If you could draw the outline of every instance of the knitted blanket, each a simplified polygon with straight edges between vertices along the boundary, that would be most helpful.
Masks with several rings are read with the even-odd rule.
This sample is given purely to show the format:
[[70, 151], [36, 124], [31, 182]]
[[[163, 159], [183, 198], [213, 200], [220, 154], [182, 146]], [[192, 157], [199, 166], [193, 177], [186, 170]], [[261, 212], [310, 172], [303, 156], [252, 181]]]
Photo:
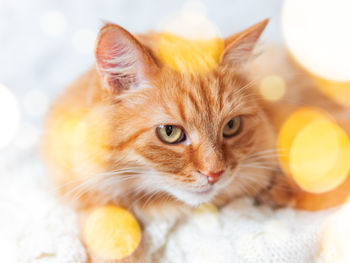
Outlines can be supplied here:
[[[234, 201], [220, 209], [210, 206], [202, 206], [194, 211], [193, 215], [178, 222], [162, 221], [154, 222], [146, 227], [143, 234], [150, 247], [148, 251], [151, 262], [175, 262], [188, 263], [201, 262], [234, 263], [293, 262], [299, 263], [306, 262], [349, 262], [348, 252], [346, 239], [350, 229], [347, 223], [350, 209], [346, 206], [325, 211], [315, 212], [296, 211], [289, 208], [274, 210], [264, 206], [256, 207], [249, 198], [243, 198]], [[27, 153], [22, 156], [12, 156], [12, 160], [5, 162], [0, 170], [0, 251], [2, 262], [51, 263], [82, 263], [86, 261], [86, 252], [80, 241], [76, 215], [70, 208], [58, 202], [45, 183], [45, 171], [41, 162], [32, 154]]]

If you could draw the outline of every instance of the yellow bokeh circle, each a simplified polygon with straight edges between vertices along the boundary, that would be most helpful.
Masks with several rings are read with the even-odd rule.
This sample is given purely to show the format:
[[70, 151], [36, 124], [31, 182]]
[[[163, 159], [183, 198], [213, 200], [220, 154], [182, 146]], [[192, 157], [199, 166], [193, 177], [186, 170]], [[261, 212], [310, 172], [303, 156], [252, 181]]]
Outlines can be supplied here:
[[284, 80], [284, 79], [279, 76], [275, 75], [269, 75], [262, 79], [259, 86], [259, 90], [264, 99], [271, 101], [277, 101], [279, 100], [285, 95], [286, 91], [286, 84]]
[[225, 44], [220, 31], [206, 16], [205, 6], [192, 3], [185, 3], [184, 9], [170, 17], [161, 24], [159, 37], [156, 42], [157, 46], [154, 50], [156, 56], [162, 63], [179, 72], [192, 74], [205, 73], [214, 69], [218, 64], [221, 58]]
[[314, 193], [320, 193], [330, 191], [342, 183], [348, 176], [350, 169], [350, 142], [346, 133], [325, 113], [317, 109], [311, 108], [301, 108], [292, 114], [286, 121], [280, 130], [277, 146], [282, 150], [279, 159], [282, 169], [293, 178], [298, 185], [306, 191]]
[[74, 109], [58, 111], [49, 121], [47, 130], [48, 142], [48, 150], [53, 161], [59, 166], [73, 171], [77, 177], [81, 176], [85, 178], [89, 176], [104, 172], [107, 165], [109, 154], [109, 145], [111, 134], [108, 118], [104, 112], [98, 109], [89, 110], [85, 108], [76, 108]]
[[110, 205], [108, 205], [97, 209], [89, 215], [85, 224], [84, 233], [85, 241], [88, 247], [97, 256], [107, 260], [116, 260], [124, 258], [132, 254], [138, 246], [141, 240], [141, 229], [135, 217], [130, 212], [123, 208]]
[[341, 184], [345, 180], [348, 175], [350, 167], [350, 144], [347, 136], [343, 130], [337, 125], [331, 121], [326, 119], [321, 119], [312, 122], [302, 129], [295, 138], [291, 146], [290, 153], [290, 168], [294, 179], [301, 188], [309, 192], [320, 193], [329, 191]]
[[47, 130], [48, 142], [48, 151], [55, 164], [56, 163], [62, 167], [70, 169], [72, 168], [72, 160], [71, 155], [74, 139], [76, 129], [81, 120], [87, 113], [87, 109], [81, 108], [76, 109], [59, 111], [53, 115], [51, 119], [49, 119]]
[[313, 121], [317, 119], [323, 118], [324, 113], [320, 111], [310, 107], [303, 107], [293, 113], [289, 117], [284, 123], [280, 129], [277, 142], [277, 146], [279, 154], [279, 161], [282, 168], [286, 174], [290, 174], [289, 161], [289, 151], [294, 139], [302, 128]]
[[189, 39], [170, 33], [165, 32], [161, 34], [159, 41], [159, 46], [157, 56], [164, 64], [182, 73], [198, 73], [207, 72], [215, 68], [218, 64], [224, 49], [224, 42], [222, 38], [204, 39]]
[[194, 210], [194, 214], [197, 215], [199, 215], [204, 213], [208, 213], [216, 215], [219, 215], [219, 211], [217, 207], [214, 205], [210, 203], [204, 203], [200, 205]]
[[97, 109], [93, 109], [83, 116], [81, 118], [75, 127], [72, 136], [72, 146], [70, 156], [72, 164], [72, 168], [76, 175], [81, 175], [85, 177], [90, 175], [94, 175], [105, 172], [106, 167], [108, 164], [108, 159], [110, 155], [110, 150], [109, 146], [111, 135], [111, 131], [108, 118], [104, 112]]

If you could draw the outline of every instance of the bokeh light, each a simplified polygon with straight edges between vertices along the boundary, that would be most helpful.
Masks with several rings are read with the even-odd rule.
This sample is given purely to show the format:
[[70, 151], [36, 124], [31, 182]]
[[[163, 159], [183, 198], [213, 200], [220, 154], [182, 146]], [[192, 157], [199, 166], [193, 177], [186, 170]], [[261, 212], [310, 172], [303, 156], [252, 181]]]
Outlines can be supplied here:
[[313, 193], [302, 191], [297, 191], [295, 198], [295, 208], [304, 210], [313, 211], [317, 211], [332, 208], [337, 206], [342, 205], [346, 202], [349, 196], [350, 182], [349, 176], [346, 181], [330, 191], [322, 193]]
[[161, 58], [162, 62], [176, 70], [182, 72], [192, 73], [196, 73], [205, 72], [210, 70], [217, 66], [220, 56], [223, 50], [223, 42], [221, 39], [203, 40], [190, 40], [174, 35], [166, 33], [163, 33], [161, 37], [159, 50], [160, 54], [157, 56]]
[[327, 80], [326, 79], [315, 76], [314, 75], [314, 79], [317, 84], [318, 88], [326, 95], [337, 103], [346, 107], [350, 107], [350, 81], [348, 82], [338, 82]]
[[72, 162], [70, 154], [72, 147], [73, 141], [73, 137], [77, 126], [79, 122], [87, 112], [87, 109], [77, 108], [78, 109], [64, 110], [60, 111], [51, 118], [49, 120], [47, 129], [48, 143], [47, 147], [53, 162], [64, 168], [71, 169], [72, 167]]
[[16, 135], [19, 126], [20, 120], [20, 114], [18, 102], [14, 96], [5, 85], [0, 84], [0, 121], [1, 125], [0, 134], [0, 149], [10, 144]]
[[81, 176], [85, 178], [105, 171], [107, 160], [109, 157], [108, 143], [110, 139], [110, 131], [106, 116], [98, 111], [81, 108], [76, 108], [68, 111], [63, 110], [48, 122], [48, 131], [49, 141], [48, 149], [55, 163], [70, 170], [75, 172], [76, 176]]
[[47, 11], [41, 15], [41, 26], [43, 31], [48, 35], [53, 37], [57, 37], [62, 35], [66, 30], [67, 26], [67, 22], [66, 18], [62, 12], [55, 10], [50, 10], [52, 11]]
[[95, 175], [99, 173], [105, 172], [110, 154], [110, 147], [109, 143], [111, 139], [110, 125], [106, 115], [98, 110], [91, 110], [81, 119], [80, 119], [75, 128], [72, 140], [71, 159], [74, 171], [78, 174], [85, 176], [91, 175]]
[[206, 213], [211, 213], [217, 215], [219, 215], [219, 211], [217, 207], [214, 205], [210, 203], [204, 203], [200, 205], [194, 210], [194, 214], [196, 215], [200, 215]]
[[284, 36], [288, 47], [294, 57], [301, 65], [314, 74], [329, 80], [340, 82], [345, 82], [350, 81], [350, 36], [349, 32], [350, 20], [350, 0], [285, 0], [282, 12], [282, 24]]
[[161, 34], [156, 52], [157, 57], [164, 63], [176, 70], [182, 72], [197, 73], [209, 71], [216, 67], [222, 54], [224, 47], [224, 41], [221, 36], [220, 31], [207, 19], [203, 8], [194, 9], [192, 5], [187, 5], [181, 12], [165, 23], [161, 29], [163, 33]]
[[265, 77], [260, 81], [259, 88], [260, 93], [264, 99], [271, 101], [277, 101], [281, 99], [285, 94], [286, 90], [286, 84], [283, 78], [277, 75], [270, 75]]
[[94, 46], [96, 37], [96, 33], [91, 30], [87, 29], [81, 29], [74, 34], [73, 39], [73, 44], [75, 48], [79, 53], [88, 54], [93, 54]]
[[47, 111], [49, 102], [48, 103], [48, 98], [41, 90], [33, 89], [24, 94], [22, 101], [25, 113], [32, 117], [39, 117], [43, 116], [46, 112]]
[[290, 153], [290, 169], [294, 179], [303, 190], [315, 193], [320, 193], [329, 191], [336, 187], [344, 181], [348, 175], [350, 168], [350, 143], [346, 134], [334, 123], [326, 119], [313, 121], [302, 129], [295, 138], [291, 146]]
[[25, 150], [32, 149], [39, 141], [41, 133], [39, 128], [32, 124], [28, 123], [23, 123], [20, 127], [18, 134], [13, 142], [14, 146], [21, 150]]
[[218, 208], [214, 205], [210, 203], [206, 203], [199, 205], [193, 212], [193, 219], [196, 225], [200, 228], [206, 231], [215, 231], [217, 228], [219, 224], [219, 217], [220, 213]]
[[134, 252], [140, 243], [142, 234], [141, 229], [135, 217], [128, 211], [120, 207], [107, 205], [91, 212], [86, 221], [84, 229], [84, 238], [86, 243], [91, 250], [101, 258], [109, 260], [115, 260], [125, 258]]
[[205, 5], [199, 1], [198, 2], [190, 1], [185, 4], [181, 11], [171, 17], [161, 26], [161, 30], [172, 34], [180, 36], [187, 39], [213, 39], [221, 37], [221, 33], [219, 29], [207, 18], [206, 13], [207, 13]]
[[348, 176], [350, 169], [350, 143], [347, 134], [325, 113], [317, 109], [311, 108], [301, 108], [292, 114], [285, 122], [280, 130], [278, 138], [277, 147], [285, 153], [279, 156], [280, 163], [285, 172], [293, 177], [295, 181], [300, 187], [306, 191], [314, 193], [320, 193], [330, 191], [342, 183]]
[[324, 115], [324, 113], [317, 109], [311, 108], [305, 108], [305, 107], [296, 111], [291, 115], [289, 117], [284, 123], [280, 129], [277, 142], [277, 147], [280, 153], [279, 157], [279, 161], [282, 168], [286, 174], [290, 175], [289, 160], [289, 151], [292, 144], [295, 138], [302, 128], [313, 121], [322, 118]]

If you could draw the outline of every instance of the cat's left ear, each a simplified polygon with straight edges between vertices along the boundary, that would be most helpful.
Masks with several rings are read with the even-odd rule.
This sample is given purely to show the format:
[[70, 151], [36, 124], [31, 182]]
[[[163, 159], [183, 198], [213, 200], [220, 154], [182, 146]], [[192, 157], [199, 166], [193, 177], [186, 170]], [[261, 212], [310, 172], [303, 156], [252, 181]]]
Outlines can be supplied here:
[[245, 30], [231, 36], [225, 39], [225, 48], [221, 59], [220, 64], [235, 66], [239, 65], [245, 62], [249, 59], [256, 44], [261, 35], [269, 21], [269, 19], [266, 19], [258, 23]]

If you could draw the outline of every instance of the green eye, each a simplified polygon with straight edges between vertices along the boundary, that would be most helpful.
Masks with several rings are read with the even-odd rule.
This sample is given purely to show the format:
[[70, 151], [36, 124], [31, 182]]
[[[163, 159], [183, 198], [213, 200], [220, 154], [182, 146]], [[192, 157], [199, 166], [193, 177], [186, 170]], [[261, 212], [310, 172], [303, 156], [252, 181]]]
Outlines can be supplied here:
[[182, 128], [177, 126], [171, 125], [162, 125], [156, 128], [156, 132], [160, 140], [168, 144], [175, 144], [184, 141], [186, 138], [185, 134]]
[[238, 116], [233, 118], [224, 126], [223, 132], [223, 136], [226, 137], [232, 137], [238, 134], [240, 130], [241, 124], [241, 118], [242, 117]]

